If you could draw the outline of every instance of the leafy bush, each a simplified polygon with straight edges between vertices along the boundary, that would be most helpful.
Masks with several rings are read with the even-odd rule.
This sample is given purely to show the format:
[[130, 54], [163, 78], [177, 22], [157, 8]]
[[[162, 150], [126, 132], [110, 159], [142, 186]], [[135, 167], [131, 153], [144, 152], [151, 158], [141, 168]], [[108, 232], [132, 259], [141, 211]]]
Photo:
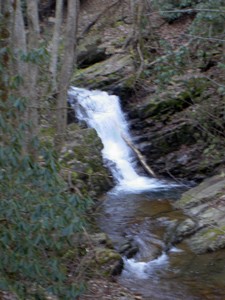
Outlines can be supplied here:
[[188, 12], [186, 12], [178, 11], [186, 8], [192, 8], [194, 7], [199, 3], [203, 1], [199, 0], [180, 0], [182, 1], [175, 0], [177, 1], [171, 0], [158, 0], [160, 1], [154, 0], [153, 2], [154, 8], [160, 11], [160, 15], [169, 22], [173, 22], [174, 21], [186, 13]]
[[74, 194], [68, 193], [66, 185], [60, 176], [60, 167], [57, 161], [57, 157], [53, 149], [41, 147], [37, 137], [33, 137], [32, 148], [36, 151], [31, 155], [26, 152], [26, 132], [31, 124], [25, 124], [24, 119], [28, 100], [19, 98], [17, 90], [23, 80], [19, 75], [14, 76], [10, 75], [9, 66], [13, 60], [11, 51], [2, 35], [5, 31], [1, 31], [0, 70], [0, 108], [1, 112], [0, 119], [0, 251], [1, 255], [0, 274], [0, 290], [8, 291], [16, 295], [20, 299], [45, 299], [50, 295], [55, 295], [61, 299], [75, 299], [83, 288], [82, 284], [74, 279], [79, 268], [79, 263], [75, 264], [79, 259], [79, 251], [74, 252], [72, 259], [67, 257], [67, 253], [72, 249], [78, 249], [79, 245], [74, 242], [76, 234], [82, 231], [86, 223], [85, 215], [91, 203], [91, 199], [83, 199]]
[[194, 34], [214, 38], [223, 34], [225, 29], [225, 1], [223, 0], [219, 0], [215, 1], [211, 0], [209, 0], [198, 4], [196, 7], [199, 11], [191, 27], [191, 33]]
[[[84, 214], [91, 203], [90, 199], [82, 199], [75, 195], [67, 193], [65, 184], [59, 175], [59, 167], [56, 162], [56, 157], [54, 151], [47, 149], [39, 149], [42, 158], [40, 163], [27, 154], [23, 154], [24, 132], [22, 123], [17, 129], [13, 128], [2, 115], [0, 121], [2, 130], [1, 135], [0, 162], [0, 251], [1, 255], [0, 276], [0, 289], [12, 291], [24, 300], [25, 295], [33, 294], [38, 297], [49, 294], [55, 294], [66, 299], [74, 298], [79, 291], [79, 287], [68, 281], [69, 271], [67, 262], [62, 259], [69, 249], [76, 247], [71, 240], [77, 232], [81, 232], [86, 223]], [[7, 142], [2, 140], [7, 134], [9, 138]], [[0, 101], [1, 109], [5, 104]], [[17, 108], [13, 108], [14, 112], [17, 113]], [[35, 139], [36, 149], [38, 146]]]

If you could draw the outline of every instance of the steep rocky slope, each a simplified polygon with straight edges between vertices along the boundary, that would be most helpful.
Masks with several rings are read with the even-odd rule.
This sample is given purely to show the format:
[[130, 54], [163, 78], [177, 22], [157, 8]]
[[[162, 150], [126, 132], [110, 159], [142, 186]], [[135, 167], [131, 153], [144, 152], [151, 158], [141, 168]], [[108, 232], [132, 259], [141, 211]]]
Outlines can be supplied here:
[[[99, 0], [94, 4], [87, 1], [81, 8], [80, 43], [78, 57], [78, 69], [74, 74], [72, 84], [93, 89], [102, 89], [110, 92], [119, 95], [130, 122], [130, 127], [134, 137], [134, 143], [146, 158], [148, 163], [158, 175], [180, 179], [186, 179], [198, 182], [206, 177], [215, 173], [217, 169], [223, 166], [225, 158], [222, 152], [224, 145], [224, 120], [223, 113], [225, 109], [223, 92], [218, 85], [217, 81], [222, 80], [224, 74], [219, 66], [223, 52], [221, 46], [217, 45], [216, 49], [209, 43], [202, 48], [203, 54], [196, 54], [199, 46], [191, 44], [186, 34], [193, 21], [193, 15], [188, 15], [170, 24], [166, 23], [158, 14], [151, 15], [154, 26], [149, 29], [147, 25], [142, 34], [142, 46], [138, 45], [127, 46], [127, 38], [133, 33], [133, 17], [129, 9], [128, 1], [115, 1], [111, 2]], [[166, 58], [173, 52], [167, 52], [159, 43], [168, 43], [174, 52], [173, 57], [179, 53], [182, 64], [178, 68], [183, 67], [183, 72], [176, 74], [176, 66], [170, 67], [170, 64], [174, 65], [174, 61]], [[160, 76], [166, 76], [167, 83], [160, 84]], [[187, 57], [180, 54], [180, 50], [190, 52]], [[191, 60], [187, 64], [182, 60]], [[152, 37], [151, 29], [154, 33], [154, 39]], [[154, 40], [158, 39], [158, 43]]]

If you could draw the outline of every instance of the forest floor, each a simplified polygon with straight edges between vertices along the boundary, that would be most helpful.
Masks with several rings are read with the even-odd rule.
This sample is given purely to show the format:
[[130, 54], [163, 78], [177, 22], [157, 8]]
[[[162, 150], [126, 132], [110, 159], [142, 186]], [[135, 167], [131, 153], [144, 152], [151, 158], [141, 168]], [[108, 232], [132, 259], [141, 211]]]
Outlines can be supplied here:
[[93, 278], [93, 279], [89, 281], [88, 288], [86, 292], [83, 296], [81, 296], [79, 300], [92, 300], [96, 299], [101, 300], [141, 300], [142, 298], [141, 296], [133, 293], [124, 287], [120, 285], [116, 282], [113, 282], [112, 280]]

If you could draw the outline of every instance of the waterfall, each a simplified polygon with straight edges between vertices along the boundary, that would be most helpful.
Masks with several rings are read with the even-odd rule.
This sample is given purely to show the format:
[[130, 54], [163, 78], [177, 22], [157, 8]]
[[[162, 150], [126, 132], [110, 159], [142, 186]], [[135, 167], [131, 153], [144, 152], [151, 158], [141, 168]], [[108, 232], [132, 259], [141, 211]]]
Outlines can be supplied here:
[[117, 184], [117, 187], [124, 190], [137, 190], [150, 189], [164, 186], [165, 184], [160, 181], [153, 178], [138, 175], [135, 169], [136, 161], [134, 154], [123, 138], [131, 140], [128, 128], [128, 125], [122, 112], [120, 106], [119, 98], [114, 95], [110, 95], [104, 91], [94, 90], [88, 90], [75, 87], [71, 87], [68, 92], [68, 100], [75, 112], [76, 116], [80, 121], [84, 121], [88, 126], [95, 129], [103, 144], [103, 148], [102, 153], [105, 164], [109, 167]]

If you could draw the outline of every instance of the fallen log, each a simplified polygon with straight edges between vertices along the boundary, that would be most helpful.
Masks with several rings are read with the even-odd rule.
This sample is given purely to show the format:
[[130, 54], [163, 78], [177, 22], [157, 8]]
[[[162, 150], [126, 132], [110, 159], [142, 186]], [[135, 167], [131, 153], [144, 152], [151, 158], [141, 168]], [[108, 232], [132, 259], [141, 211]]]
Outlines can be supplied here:
[[148, 174], [154, 177], [156, 177], [156, 175], [152, 169], [150, 168], [145, 161], [144, 157], [141, 153], [134, 145], [134, 144], [123, 135], [121, 134], [122, 137], [128, 146], [133, 150], [141, 164], [145, 170]]

